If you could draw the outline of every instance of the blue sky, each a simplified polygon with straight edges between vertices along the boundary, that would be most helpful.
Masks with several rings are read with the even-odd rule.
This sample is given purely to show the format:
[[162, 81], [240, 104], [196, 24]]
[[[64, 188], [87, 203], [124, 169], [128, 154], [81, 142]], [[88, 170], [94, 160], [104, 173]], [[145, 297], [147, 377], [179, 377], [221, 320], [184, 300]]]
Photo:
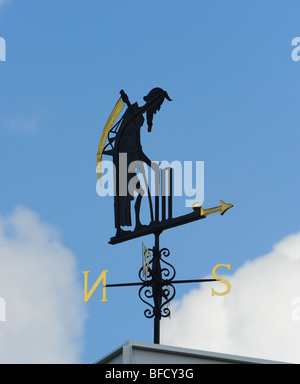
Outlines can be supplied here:
[[[144, 130], [141, 137], [144, 151], [151, 160], [204, 161], [205, 176], [204, 191], [204, 208], [218, 205], [220, 199], [235, 205], [225, 216], [214, 215], [202, 221], [167, 231], [161, 237], [161, 245], [169, 248], [178, 278], [199, 278], [210, 275], [213, 267], [219, 263], [232, 263], [232, 276], [247, 263], [272, 252], [273, 246], [286, 237], [299, 232], [299, 107], [300, 63], [292, 60], [292, 38], [300, 36], [299, 21], [300, 6], [297, 0], [199, 1], [147, 1], [45, 0], [8, 0], [0, 3], [0, 36], [6, 40], [6, 62], [0, 62], [0, 119], [1, 187], [0, 214], [4, 222], [18, 205], [39, 216], [38, 223], [46, 223], [58, 231], [58, 241], [71, 251], [76, 262], [76, 274], [74, 278], [82, 288], [79, 295], [72, 298], [87, 316], [83, 323], [79, 362], [91, 363], [128, 340], [152, 342], [153, 323], [143, 316], [144, 305], [139, 299], [135, 288], [111, 288], [108, 292], [109, 303], [100, 303], [96, 292], [88, 303], [83, 305], [83, 270], [91, 270], [91, 282], [105, 269], [109, 270], [108, 278], [110, 283], [137, 281], [141, 260], [141, 240], [151, 247], [153, 242], [152, 236], [113, 246], [107, 243], [114, 234], [113, 201], [112, 197], [100, 198], [96, 193], [96, 154], [102, 129], [123, 88], [132, 100], [142, 104], [144, 96], [154, 87], [158, 86], [166, 90], [174, 101], [166, 102], [155, 117], [151, 134]], [[193, 288], [189, 285], [178, 287], [176, 299], [180, 299]], [[294, 281], [294, 297], [300, 296], [299, 282]], [[248, 281], [256, 282], [255, 269]], [[282, 275], [282, 283], [289, 281], [290, 276]], [[3, 252], [1, 260], [4, 266], [7, 258]], [[182, 199], [182, 214], [187, 212]], [[63, 268], [57, 259], [57, 270]]]

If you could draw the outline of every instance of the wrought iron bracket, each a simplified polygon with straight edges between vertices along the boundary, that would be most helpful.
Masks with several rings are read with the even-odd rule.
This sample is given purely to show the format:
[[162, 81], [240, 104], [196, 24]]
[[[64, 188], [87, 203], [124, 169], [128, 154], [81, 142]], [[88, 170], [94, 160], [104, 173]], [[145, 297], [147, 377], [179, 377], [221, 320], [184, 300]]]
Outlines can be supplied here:
[[[175, 296], [176, 292], [174, 285], [172, 283], [176, 275], [176, 269], [164, 259], [170, 255], [169, 249], [165, 248], [159, 250], [154, 247], [153, 249], [149, 249], [152, 255], [145, 272], [145, 266], [142, 267], [139, 272], [139, 277], [143, 284], [140, 288], [138, 293], [141, 300], [150, 307], [145, 310], [144, 313], [147, 318], [154, 318], [161, 319], [161, 317], [170, 317], [170, 311], [168, 307], [166, 307]], [[148, 301], [153, 300], [153, 304]]]

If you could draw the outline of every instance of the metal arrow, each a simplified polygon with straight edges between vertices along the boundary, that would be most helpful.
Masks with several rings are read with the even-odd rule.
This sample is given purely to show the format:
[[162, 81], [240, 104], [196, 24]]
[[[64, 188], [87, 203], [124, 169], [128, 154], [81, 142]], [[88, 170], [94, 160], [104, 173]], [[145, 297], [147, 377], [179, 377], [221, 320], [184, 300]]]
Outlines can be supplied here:
[[192, 208], [193, 208], [194, 211], [200, 210], [200, 216], [206, 216], [215, 213], [220, 212], [220, 215], [222, 215], [229, 209], [233, 207], [233, 204], [229, 204], [224, 202], [225, 201], [220, 200], [220, 206], [204, 209], [202, 207], [199, 203], [195, 203]]

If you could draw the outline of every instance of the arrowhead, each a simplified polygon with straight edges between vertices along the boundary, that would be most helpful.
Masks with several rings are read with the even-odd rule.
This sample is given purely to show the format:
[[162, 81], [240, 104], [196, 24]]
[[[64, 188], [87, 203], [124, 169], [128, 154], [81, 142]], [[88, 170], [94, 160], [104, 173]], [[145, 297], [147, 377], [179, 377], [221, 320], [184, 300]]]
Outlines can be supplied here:
[[224, 202], [225, 201], [220, 200], [221, 207], [220, 214], [221, 215], [222, 215], [229, 209], [233, 207], [233, 204], [229, 204]]

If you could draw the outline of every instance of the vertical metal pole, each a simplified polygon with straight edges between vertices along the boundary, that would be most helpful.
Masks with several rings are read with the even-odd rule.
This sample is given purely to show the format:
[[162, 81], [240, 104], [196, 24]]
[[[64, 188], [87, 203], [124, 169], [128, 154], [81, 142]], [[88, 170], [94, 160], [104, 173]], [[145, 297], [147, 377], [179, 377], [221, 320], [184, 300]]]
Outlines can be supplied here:
[[154, 319], [154, 344], [160, 344], [160, 319], [156, 317]]
[[155, 245], [153, 249], [153, 254], [152, 271], [154, 276], [153, 279], [153, 287], [152, 285], [154, 304], [154, 343], [159, 345], [160, 341], [160, 330], [161, 308], [162, 297], [161, 292], [161, 283], [162, 279], [161, 272], [160, 256], [159, 241], [160, 232], [155, 233]]

